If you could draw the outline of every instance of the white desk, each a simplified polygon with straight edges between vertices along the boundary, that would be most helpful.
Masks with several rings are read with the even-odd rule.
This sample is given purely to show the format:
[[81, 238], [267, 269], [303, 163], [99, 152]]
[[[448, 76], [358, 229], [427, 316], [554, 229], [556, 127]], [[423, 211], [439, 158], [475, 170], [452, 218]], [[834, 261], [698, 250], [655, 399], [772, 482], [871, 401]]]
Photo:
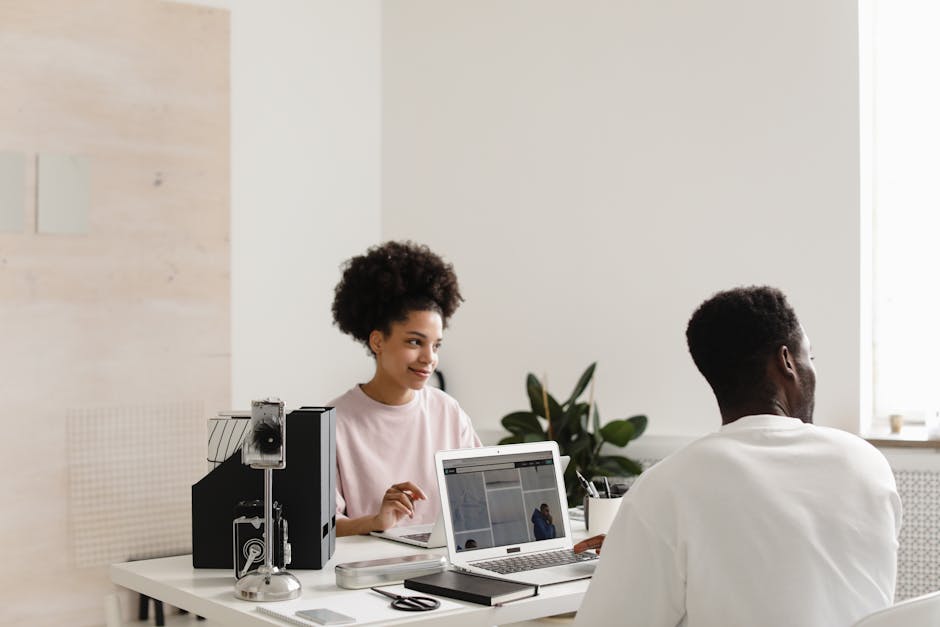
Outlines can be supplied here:
[[[116, 584], [217, 622], [235, 627], [283, 625], [287, 623], [264, 616], [255, 610], [259, 603], [240, 600], [234, 597], [234, 576], [231, 570], [193, 569], [190, 555], [114, 564], [110, 567], [111, 579]], [[538, 596], [509, 603], [501, 607], [490, 607], [449, 600], [457, 605], [458, 609], [413, 613], [401, 612], [389, 608], [383, 620], [357, 624], [394, 624], [415, 623], [453, 627], [504, 624], [562, 613], [576, 611], [587, 588], [588, 579], [550, 586], [543, 586]], [[381, 596], [369, 590], [344, 590], [335, 585], [334, 566], [340, 563], [411, 554], [423, 549], [366, 536], [338, 538], [334, 556], [323, 570], [290, 570], [302, 583], [302, 598], [310, 601], [309, 607], [330, 607], [324, 600], [337, 595], [348, 595], [343, 599], [371, 603]], [[583, 536], [583, 531], [575, 526], [575, 538]], [[444, 554], [444, 548], [431, 551]]]

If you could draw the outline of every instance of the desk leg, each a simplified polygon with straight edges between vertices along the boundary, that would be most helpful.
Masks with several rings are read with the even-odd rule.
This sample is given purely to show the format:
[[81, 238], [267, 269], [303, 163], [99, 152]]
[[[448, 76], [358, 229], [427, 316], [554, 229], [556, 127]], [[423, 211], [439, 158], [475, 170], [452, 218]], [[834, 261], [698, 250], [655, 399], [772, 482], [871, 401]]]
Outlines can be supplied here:
[[138, 615], [138, 620], [143, 621], [149, 619], [149, 603], [152, 599], [154, 606], [155, 622], [156, 627], [165, 627], [164, 607], [163, 602], [156, 599], [153, 599], [141, 593], [139, 596]]

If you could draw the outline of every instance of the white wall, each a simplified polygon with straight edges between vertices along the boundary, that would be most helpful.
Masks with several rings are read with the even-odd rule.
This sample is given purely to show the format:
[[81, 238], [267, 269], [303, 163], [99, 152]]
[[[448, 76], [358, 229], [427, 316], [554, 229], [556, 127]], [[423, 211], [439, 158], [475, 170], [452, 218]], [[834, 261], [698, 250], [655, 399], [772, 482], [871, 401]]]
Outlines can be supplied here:
[[230, 0], [232, 52], [232, 401], [234, 408], [247, 409], [252, 399], [275, 394], [290, 407], [325, 403], [370, 373], [371, 364], [360, 348], [333, 327], [330, 305], [341, 262], [378, 241], [380, 225], [380, 76], [381, 8], [378, 0], [333, 1], [327, 0]]
[[743, 284], [770, 283], [786, 291], [813, 340], [818, 369], [817, 422], [856, 431], [859, 417], [859, 219], [857, 65], [857, 11], [855, 2], [716, 0], [712, 2], [634, 0], [630, 2], [539, 0], [444, 2], [437, 0], [390, 0], [383, 5], [382, 236], [423, 240], [455, 263], [467, 301], [453, 319], [441, 360], [451, 388], [479, 428], [497, 428], [501, 415], [525, 406], [524, 373], [548, 374], [550, 388], [564, 396], [588, 362], [599, 360], [597, 395], [603, 419], [647, 412], [652, 434], [697, 434], [714, 429], [720, 420], [711, 393], [687, 356], [683, 332], [690, 313], [716, 290]]

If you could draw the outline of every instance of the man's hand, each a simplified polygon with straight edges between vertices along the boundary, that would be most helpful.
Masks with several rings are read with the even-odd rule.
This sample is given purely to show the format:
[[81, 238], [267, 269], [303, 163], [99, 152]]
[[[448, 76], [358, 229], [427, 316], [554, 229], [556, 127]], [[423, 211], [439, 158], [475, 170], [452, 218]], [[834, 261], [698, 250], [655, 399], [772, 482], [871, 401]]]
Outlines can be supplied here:
[[607, 534], [601, 534], [586, 539], [574, 545], [573, 549], [576, 554], [581, 553], [588, 550], [595, 549], [598, 556], [601, 552], [601, 547]]

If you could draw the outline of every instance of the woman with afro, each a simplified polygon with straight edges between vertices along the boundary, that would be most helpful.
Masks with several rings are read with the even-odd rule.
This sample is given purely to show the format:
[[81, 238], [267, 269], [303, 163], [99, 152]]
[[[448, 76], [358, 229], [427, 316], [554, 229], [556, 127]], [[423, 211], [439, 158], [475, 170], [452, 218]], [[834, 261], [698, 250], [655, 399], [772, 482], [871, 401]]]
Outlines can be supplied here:
[[440, 450], [481, 446], [467, 414], [451, 396], [426, 384], [436, 369], [444, 328], [462, 300], [453, 268], [425, 246], [407, 242], [387, 242], [347, 261], [336, 289], [332, 309], [335, 325], [367, 348], [375, 361], [375, 372], [370, 381], [357, 385], [330, 403], [336, 410], [337, 508], [337, 535], [343, 536], [387, 530], [405, 519], [410, 524], [433, 523], [439, 515], [440, 501], [433, 461], [434, 453]]

